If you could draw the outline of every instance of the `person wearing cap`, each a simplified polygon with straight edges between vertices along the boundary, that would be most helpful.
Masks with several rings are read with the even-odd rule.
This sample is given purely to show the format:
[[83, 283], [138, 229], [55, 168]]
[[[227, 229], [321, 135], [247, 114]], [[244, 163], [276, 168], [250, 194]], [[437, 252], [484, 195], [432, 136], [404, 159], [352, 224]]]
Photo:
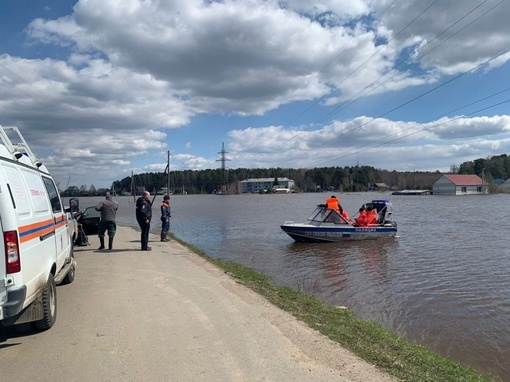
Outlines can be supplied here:
[[170, 226], [171, 209], [170, 204], [170, 197], [169, 195], [165, 195], [163, 199], [163, 201], [160, 208], [161, 210], [161, 241], [164, 242], [169, 241], [168, 238], [168, 233]]
[[118, 203], [112, 199], [112, 195], [108, 192], [106, 194], [105, 200], [97, 204], [95, 207], [96, 210], [101, 212], [101, 216], [100, 221], [98, 227], [98, 235], [100, 242], [100, 246], [97, 250], [101, 250], [105, 249], [104, 236], [105, 238], [105, 232], [108, 232], [109, 241], [108, 245], [108, 249], [111, 250], [113, 249], [113, 242], [116, 231], [116, 213], [118, 209]]

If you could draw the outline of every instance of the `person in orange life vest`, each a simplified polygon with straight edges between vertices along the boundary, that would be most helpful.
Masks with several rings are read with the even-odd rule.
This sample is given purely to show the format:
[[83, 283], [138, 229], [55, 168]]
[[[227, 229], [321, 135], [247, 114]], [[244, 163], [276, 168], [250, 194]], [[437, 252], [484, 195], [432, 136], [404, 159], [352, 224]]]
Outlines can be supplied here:
[[366, 216], [367, 214], [365, 206], [363, 205], [359, 210], [359, 215], [355, 220], [358, 226], [365, 226], [367, 225], [366, 220]]
[[371, 206], [370, 206], [365, 210], [367, 211], [366, 214], [365, 222], [367, 225], [372, 224], [378, 224], [377, 215], [377, 210], [375, 209]]
[[336, 196], [332, 195], [331, 197], [326, 200], [326, 206], [328, 209], [332, 209], [337, 211], [341, 210], [339, 208], [339, 200]]
[[352, 221], [346, 210], [345, 211], [341, 205], [339, 205], [339, 210], [340, 214], [347, 222], [351, 222]]

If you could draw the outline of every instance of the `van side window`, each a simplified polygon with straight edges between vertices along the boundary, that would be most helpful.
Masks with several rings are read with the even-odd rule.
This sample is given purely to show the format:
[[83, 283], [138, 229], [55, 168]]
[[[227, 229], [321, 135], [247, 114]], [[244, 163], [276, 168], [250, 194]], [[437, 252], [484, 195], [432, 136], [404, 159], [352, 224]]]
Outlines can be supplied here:
[[46, 189], [48, 197], [49, 198], [53, 213], [60, 212], [62, 211], [62, 207], [58, 192], [55, 186], [55, 185], [51, 179], [44, 177], [43, 178], [43, 179]]

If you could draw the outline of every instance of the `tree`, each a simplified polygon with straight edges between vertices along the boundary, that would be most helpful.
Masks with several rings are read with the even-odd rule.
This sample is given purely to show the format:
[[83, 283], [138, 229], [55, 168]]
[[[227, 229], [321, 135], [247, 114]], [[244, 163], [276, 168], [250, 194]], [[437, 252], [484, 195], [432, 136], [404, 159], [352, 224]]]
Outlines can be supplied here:
[[[242, 180], [253, 178], [274, 178], [273, 185], [279, 185], [278, 177], [286, 177], [295, 181], [296, 188], [306, 192], [314, 192], [332, 189], [344, 191], [365, 191], [374, 183], [382, 182], [399, 189], [431, 189], [433, 184], [443, 175], [437, 170], [433, 172], [422, 172], [418, 171], [402, 172], [383, 170], [368, 166], [329, 167], [306, 169], [263, 168], [251, 169], [245, 168], [229, 169], [226, 178], [226, 189], [229, 194], [238, 193], [238, 183]], [[222, 169], [207, 169], [205, 170], [194, 170], [172, 171], [170, 175], [170, 185], [175, 190], [185, 189], [189, 193], [212, 193], [217, 192], [219, 186], [223, 185]], [[503, 155], [486, 158], [481, 158], [465, 162], [459, 165], [451, 164], [450, 171], [456, 171], [460, 174], [475, 174], [480, 176], [483, 168], [487, 179], [499, 178], [506, 179], [510, 178], [510, 157], [504, 153]], [[166, 174], [162, 173], [148, 173], [135, 175], [112, 183], [112, 187], [119, 193], [126, 192], [131, 194], [131, 185], [133, 181], [135, 188], [143, 188], [152, 192], [166, 186]], [[86, 190], [84, 185], [81, 190]]]

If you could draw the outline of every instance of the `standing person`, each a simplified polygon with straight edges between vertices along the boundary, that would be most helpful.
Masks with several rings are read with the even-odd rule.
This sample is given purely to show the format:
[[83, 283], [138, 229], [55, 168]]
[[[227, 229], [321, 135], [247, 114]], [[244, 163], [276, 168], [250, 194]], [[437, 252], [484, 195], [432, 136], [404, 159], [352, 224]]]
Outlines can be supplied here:
[[161, 223], [162, 221], [161, 229], [161, 241], [164, 242], [169, 241], [167, 235], [168, 237], [168, 232], [170, 228], [171, 207], [170, 206], [170, 197], [169, 195], [165, 195], [163, 199], [163, 201], [160, 208], [161, 210]]
[[100, 247], [97, 249], [100, 250], [105, 249], [104, 241], [105, 233], [107, 230], [109, 239], [108, 248], [111, 251], [113, 247], [113, 242], [116, 231], [116, 213], [118, 209], [118, 203], [112, 199], [111, 193], [107, 192], [105, 201], [98, 203], [95, 207], [96, 210], [101, 212], [101, 216], [98, 228], [98, 235], [100, 242]]
[[152, 208], [150, 200], [150, 194], [148, 191], [144, 191], [141, 197], [138, 198], [136, 204], [136, 218], [139, 225], [141, 229], [141, 250], [150, 251], [152, 247], [148, 247], [150, 225], [150, 221], [152, 217]]

